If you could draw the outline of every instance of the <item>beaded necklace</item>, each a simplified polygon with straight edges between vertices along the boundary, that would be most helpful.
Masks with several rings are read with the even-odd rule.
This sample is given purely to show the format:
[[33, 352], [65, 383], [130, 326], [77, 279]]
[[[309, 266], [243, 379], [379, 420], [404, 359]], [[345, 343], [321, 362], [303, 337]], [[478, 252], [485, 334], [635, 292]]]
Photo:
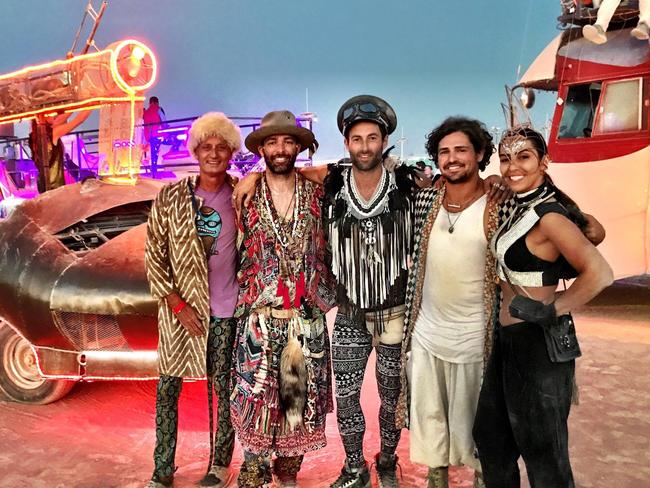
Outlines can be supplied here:
[[279, 215], [275, 216], [276, 212], [274, 205], [272, 209], [272, 200], [267, 191], [268, 185], [266, 178], [263, 179], [262, 186], [262, 194], [268, 218], [277, 240], [280, 245], [285, 249], [288, 247], [295, 237], [299, 218], [299, 207], [301, 203], [301, 199], [300, 184], [298, 186], [297, 175], [296, 173], [294, 185], [294, 196], [295, 200], [293, 212], [291, 235], [283, 235], [285, 226], [279, 223]]
[[382, 166], [382, 175], [376, 192], [368, 203], [364, 206], [363, 199], [359, 192], [351, 170], [349, 168], [344, 171], [344, 180], [343, 195], [348, 204], [349, 209], [354, 216], [361, 220], [379, 215], [385, 211], [388, 200], [389, 193], [395, 185], [392, 174]]

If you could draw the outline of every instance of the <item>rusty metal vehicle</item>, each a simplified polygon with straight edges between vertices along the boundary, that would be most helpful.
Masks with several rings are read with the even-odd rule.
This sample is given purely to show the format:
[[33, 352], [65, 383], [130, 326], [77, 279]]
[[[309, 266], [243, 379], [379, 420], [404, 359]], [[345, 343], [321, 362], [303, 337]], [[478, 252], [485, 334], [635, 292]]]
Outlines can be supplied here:
[[130, 185], [114, 185], [91, 179], [84, 182], [62, 187], [21, 204], [9, 218], [0, 221], [0, 394], [8, 400], [30, 403], [49, 403], [65, 395], [76, 381], [102, 379], [141, 379], [156, 378], [156, 349], [157, 343], [156, 302], [150, 295], [144, 268], [144, 250], [147, 218], [152, 202], [164, 182], [142, 178]]

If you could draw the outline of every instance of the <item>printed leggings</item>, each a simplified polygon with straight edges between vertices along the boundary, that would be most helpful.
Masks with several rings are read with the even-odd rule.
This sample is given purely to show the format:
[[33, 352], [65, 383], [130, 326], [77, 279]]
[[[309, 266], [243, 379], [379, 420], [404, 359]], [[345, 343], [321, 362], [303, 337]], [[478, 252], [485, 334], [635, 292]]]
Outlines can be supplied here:
[[[231, 462], [234, 445], [234, 433], [230, 419], [229, 397], [231, 392], [230, 383], [233, 344], [235, 331], [235, 319], [221, 319], [211, 316], [208, 338], [206, 363], [208, 376], [211, 380], [218, 399], [218, 423], [214, 445], [212, 466], [228, 466]], [[178, 402], [182, 387], [183, 378], [161, 375], [157, 386], [156, 407], [156, 443], [154, 451], [154, 471], [152, 480], [170, 480], [173, 476], [175, 469], [174, 461], [177, 442], [178, 420]]]
[[[336, 389], [337, 413], [337, 423], [346, 454], [347, 465], [351, 468], [358, 468], [364, 466], [363, 439], [365, 432], [365, 419], [360, 403], [360, 393], [368, 359], [373, 347], [373, 336], [365, 323], [345, 314], [338, 313], [335, 321], [332, 338], [332, 358]], [[381, 342], [384, 335], [379, 336], [376, 346], [376, 377], [380, 399], [379, 422], [381, 442], [381, 453], [389, 457], [394, 455], [402, 431], [396, 428], [395, 413], [400, 390], [401, 344], [401, 329], [389, 345]], [[395, 324], [396, 330], [400, 324]]]

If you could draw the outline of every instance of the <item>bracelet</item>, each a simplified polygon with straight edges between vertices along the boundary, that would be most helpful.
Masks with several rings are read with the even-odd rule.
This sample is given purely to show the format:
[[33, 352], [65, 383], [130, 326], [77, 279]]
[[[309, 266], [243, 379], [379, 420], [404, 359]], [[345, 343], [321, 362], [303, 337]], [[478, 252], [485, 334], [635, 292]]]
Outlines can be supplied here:
[[173, 315], [177, 315], [189, 304], [185, 303], [187, 302], [181, 301], [176, 307], [172, 309], [172, 312], [175, 314]]

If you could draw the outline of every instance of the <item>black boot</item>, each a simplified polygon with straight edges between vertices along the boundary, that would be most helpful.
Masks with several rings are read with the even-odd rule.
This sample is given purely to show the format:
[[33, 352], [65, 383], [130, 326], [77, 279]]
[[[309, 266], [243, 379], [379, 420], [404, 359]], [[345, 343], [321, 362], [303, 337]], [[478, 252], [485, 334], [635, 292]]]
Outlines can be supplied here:
[[398, 458], [396, 455], [390, 456], [381, 453], [376, 455], [375, 459], [376, 461], [376, 466], [379, 488], [399, 488], [399, 484], [397, 477]]

